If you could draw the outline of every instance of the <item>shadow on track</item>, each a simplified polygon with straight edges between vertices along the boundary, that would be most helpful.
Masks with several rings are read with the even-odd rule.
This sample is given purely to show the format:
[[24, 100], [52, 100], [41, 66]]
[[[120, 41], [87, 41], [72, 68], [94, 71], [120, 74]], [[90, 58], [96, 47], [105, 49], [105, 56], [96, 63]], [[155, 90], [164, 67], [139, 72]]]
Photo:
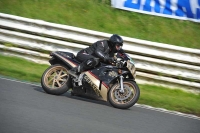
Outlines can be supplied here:
[[[107, 102], [96, 99], [89, 97], [83, 96], [79, 96], [77, 95], [73, 96], [72, 97], [71, 92], [69, 89], [69, 91], [59, 96], [64, 96], [71, 99], [80, 100], [87, 102], [94, 103], [98, 104], [113, 107], [108, 103], [110, 102]], [[43, 87], [33, 86], [34, 90], [38, 91], [39, 92], [47, 94], [44, 90], [41, 88]], [[52, 95], [50, 94], [48, 94], [48, 95]]]

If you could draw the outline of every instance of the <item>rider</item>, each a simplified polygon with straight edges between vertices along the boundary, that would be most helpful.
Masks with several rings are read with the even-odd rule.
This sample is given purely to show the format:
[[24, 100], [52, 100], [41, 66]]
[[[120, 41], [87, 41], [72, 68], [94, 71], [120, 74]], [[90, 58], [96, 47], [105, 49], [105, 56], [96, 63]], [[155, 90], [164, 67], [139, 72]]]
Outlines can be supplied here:
[[86, 70], [92, 69], [93, 68], [100, 63], [98, 62], [100, 61], [106, 63], [113, 63], [114, 61], [114, 54], [118, 52], [123, 53], [124, 53], [122, 48], [123, 44], [123, 40], [119, 35], [115, 34], [114, 34], [108, 39], [110, 40], [101, 40], [96, 42], [90, 46], [78, 52], [76, 57], [79, 61], [83, 62], [82, 63], [68, 71], [68, 72], [70, 75], [75, 77], [78, 78], [78, 75], [82, 72]]

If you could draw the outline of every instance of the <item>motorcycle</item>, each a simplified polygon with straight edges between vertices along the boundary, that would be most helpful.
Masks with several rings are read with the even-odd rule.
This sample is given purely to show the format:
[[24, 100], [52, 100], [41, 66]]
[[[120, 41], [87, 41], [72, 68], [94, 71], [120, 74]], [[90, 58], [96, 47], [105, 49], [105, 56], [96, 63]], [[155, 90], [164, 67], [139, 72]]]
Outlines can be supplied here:
[[51, 58], [48, 62], [52, 65], [46, 69], [42, 76], [41, 80], [41, 84], [43, 89], [46, 93], [56, 95], [60, 95], [66, 92], [71, 89], [71, 95], [84, 96], [94, 98], [98, 100], [108, 101], [114, 107], [122, 109], [126, 109], [131, 107], [138, 101], [140, 94], [140, 90], [135, 80], [136, 75], [136, 71], [135, 66], [133, 61], [128, 54], [124, 53], [124, 54], [117, 53], [117, 57], [115, 61], [115, 65], [111, 65], [105, 64], [100, 62], [95, 68], [83, 72], [76, 78], [68, 74], [68, 70], [76, 66], [81, 63], [76, 59], [73, 53], [65, 52], [61, 51], [57, 51], [50, 54]]

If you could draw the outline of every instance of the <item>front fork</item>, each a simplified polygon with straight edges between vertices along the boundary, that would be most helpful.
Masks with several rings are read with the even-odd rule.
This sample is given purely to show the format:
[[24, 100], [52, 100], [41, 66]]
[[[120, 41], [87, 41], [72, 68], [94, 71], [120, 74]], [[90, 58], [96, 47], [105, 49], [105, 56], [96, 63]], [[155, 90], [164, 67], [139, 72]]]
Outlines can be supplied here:
[[120, 76], [120, 92], [123, 93], [124, 93], [123, 80], [124, 77], [121, 75]]

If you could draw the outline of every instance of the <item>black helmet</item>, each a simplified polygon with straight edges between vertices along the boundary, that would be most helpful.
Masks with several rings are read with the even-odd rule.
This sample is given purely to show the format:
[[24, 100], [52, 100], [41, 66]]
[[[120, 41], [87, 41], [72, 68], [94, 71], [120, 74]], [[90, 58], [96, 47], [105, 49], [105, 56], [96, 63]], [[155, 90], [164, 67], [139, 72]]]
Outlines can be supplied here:
[[115, 34], [114, 34], [110, 37], [109, 42], [112, 43], [113, 46], [118, 45], [123, 46], [123, 40], [119, 35]]

